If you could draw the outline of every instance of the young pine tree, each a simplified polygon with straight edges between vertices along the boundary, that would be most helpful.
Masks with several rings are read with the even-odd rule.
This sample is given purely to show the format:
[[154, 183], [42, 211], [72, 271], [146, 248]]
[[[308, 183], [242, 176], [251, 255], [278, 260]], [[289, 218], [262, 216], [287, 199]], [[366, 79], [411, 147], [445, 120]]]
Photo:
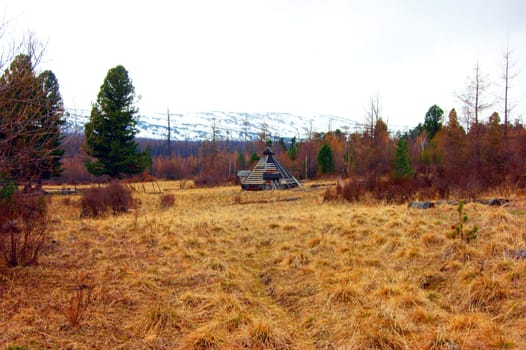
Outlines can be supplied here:
[[119, 65], [109, 70], [101, 88], [91, 112], [90, 120], [85, 127], [86, 142], [84, 148], [87, 154], [96, 160], [88, 160], [85, 164], [88, 171], [95, 176], [107, 175], [112, 178], [121, 178], [126, 175], [131, 175], [141, 173], [149, 166], [150, 158], [147, 152], [138, 152], [135, 139], [138, 110], [134, 107], [135, 95], [135, 90], [127, 71], [123, 66]]

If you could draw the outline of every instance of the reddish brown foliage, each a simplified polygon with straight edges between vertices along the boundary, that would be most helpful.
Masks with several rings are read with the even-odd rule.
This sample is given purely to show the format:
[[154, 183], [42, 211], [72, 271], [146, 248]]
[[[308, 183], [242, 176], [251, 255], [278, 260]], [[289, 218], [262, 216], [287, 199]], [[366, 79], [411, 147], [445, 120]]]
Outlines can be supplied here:
[[98, 217], [110, 213], [115, 214], [128, 211], [130, 209], [135, 207], [135, 202], [131, 194], [131, 190], [119, 182], [115, 181], [104, 187], [93, 187], [84, 193], [81, 200], [81, 208], [82, 206], [81, 216]]
[[[281, 163], [298, 179], [314, 179], [318, 177], [317, 155], [324, 142], [330, 146], [334, 158], [335, 170], [330, 176], [340, 175], [360, 180], [360, 191], [368, 190], [378, 199], [397, 202], [415, 195], [446, 198], [450, 196], [470, 198], [478, 196], [481, 191], [502, 186], [526, 187], [526, 166], [523, 161], [526, 157], [526, 131], [521, 124], [509, 125], [507, 137], [496, 113], [492, 115], [488, 122], [474, 125], [466, 132], [457, 121], [456, 115], [453, 110], [447, 122], [431, 141], [425, 131], [411, 132], [408, 138], [409, 153], [415, 177], [403, 183], [391, 183], [392, 171], [392, 156], [396, 139], [390, 138], [387, 126], [380, 118], [372, 129], [346, 135], [338, 131], [323, 134], [314, 132], [308, 140], [298, 143], [294, 157], [289, 156], [286, 143], [273, 145], [273, 150]], [[158, 150], [154, 154], [150, 174], [158, 179], [195, 179], [196, 185], [211, 186], [235, 182], [237, 170], [250, 169], [249, 161], [251, 154], [263, 151], [262, 142], [251, 142], [230, 148], [228, 142], [204, 142], [199, 145], [184, 143], [174, 146], [173, 156], [169, 157]], [[64, 165], [66, 182], [87, 182], [95, 180], [85, 171], [81, 153], [70, 155], [67, 149]], [[342, 186], [342, 191], [352, 189]], [[356, 194], [348, 194], [352, 199]]]
[[0, 200], [0, 264], [6, 265], [10, 267], [21, 266], [28, 266], [37, 263], [38, 257], [48, 237], [47, 222], [47, 203], [45, 198], [40, 194], [33, 195], [32, 193], [24, 194], [18, 193], [13, 196], [13, 198]]
[[356, 202], [360, 200], [366, 192], [364, 183], [357, 180], [352, 179], [348, 179], [344, 181], [339, 179], [335, 188], [328, 188], [325, 192], [323, 198], [325, 202], [330, 201], [341, 200], [345, 200], [351, 202]]
[[162, 194], [160, 197], [160, 206], [163, 208], [167, 208], [173, 206], [175, 203], [175, 196], [172, 194]]

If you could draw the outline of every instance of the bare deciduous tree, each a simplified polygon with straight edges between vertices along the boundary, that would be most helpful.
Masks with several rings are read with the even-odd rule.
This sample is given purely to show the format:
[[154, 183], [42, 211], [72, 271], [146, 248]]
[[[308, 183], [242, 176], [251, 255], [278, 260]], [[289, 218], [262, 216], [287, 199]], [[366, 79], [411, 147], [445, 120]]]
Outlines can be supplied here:
[[517, 77], [518, 73], [514, 69], [516, 64], [511, 59], [513, 53], [510, 49], [508, 44], [503, 56], [504, 62], [504, 71], [502, 77], [504, 84], [504, 94], [503, 98], [504, 108], [504, 136], [506, 143], [508, 139], [508, 125], [511, 111], [517, 106], [511, 102], [509, 96], [509, 91], [512, 87], [511, 82]]
[[380, 103], [380, 99], [379, 94], [377, 94], [370, 98], [370, 103], [369, 110], [366, 111], [365, 121], [366, 133], [371, 137], [371, 141], [374, 137], [374, 130], [376, 125], [378, 121], [381, 117]]
[[486, 77], [482, 75], [478, 61], [474, 70], [474, 74], [469, 80], [466, 91], [461, 94], [457, 94], [457, 98], [464, 103], [464, 121], [466, 124], [466, 129], [469, 129], [473, 124], [478, 125], [480, 121], [479, 114], [493, 105], [484, 101], [486, 93], [489, 87], [489, 84]]

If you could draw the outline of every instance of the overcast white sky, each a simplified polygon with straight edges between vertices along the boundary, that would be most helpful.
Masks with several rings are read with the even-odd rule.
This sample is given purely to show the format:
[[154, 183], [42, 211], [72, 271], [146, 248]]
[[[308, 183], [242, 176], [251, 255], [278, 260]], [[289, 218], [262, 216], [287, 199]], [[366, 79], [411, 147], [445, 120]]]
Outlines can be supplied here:
[[[519, 104], [512, 118], [522, 116], [526, 109], [526, 71], [526, 1], [522, 0], [346, 0], [272, 0], [80, 1], [0, 0], [0, 8], [11, 28], [18, 32], [30, 31], [47, 44], [47, 52], [41, 69], [52, 69], [58, 77], [66, 108], [89, 110], [109, 69], [121, 63], [128, 69], [138, 94], [142, 96], [138, 105], [142, 114], [165, 112], [168, 105], [171, 112], [225, 111], [315, 113], [331, 114], [362, 122], [371, 96], [379, 94], [383, 115], [390, 125], [412, 127], [421, 122], [430, 105], [437, 104], [447, 112], [454, 107], [461, 113], [462, 105], [453, 95], [464, 90], [477, 62], [494, 87], [487, 99], [493, 101], [502, 90], [503, 53], [509, 40], [517, 71], [524, 71], [515, 80], [511, 95]], [[491, 108], [503, 115], [500, 103]]]

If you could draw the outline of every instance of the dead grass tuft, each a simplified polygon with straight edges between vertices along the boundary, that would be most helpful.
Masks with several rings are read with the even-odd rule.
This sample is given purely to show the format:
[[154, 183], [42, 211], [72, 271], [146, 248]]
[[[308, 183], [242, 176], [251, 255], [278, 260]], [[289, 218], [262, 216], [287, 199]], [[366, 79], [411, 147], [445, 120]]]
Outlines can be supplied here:
[[248, 335], [243, 345], [249, 348], [256, 349], [273, 349], [277, 350], [282, 349], [288, 349], [290, 346], [290, 341], [285, 333], [279, 329], [276, 328], [273, 324], [266, 320], [257, 320], [252, 324], [248, 326]]
[[156, 304], [143, 310], [140, 315], [138, 320], [133, 327], [136, 335], [143, 337], [147, 335], [161, 335], [165, 332], [179, 332], [186, 326], [183, 317], [175, 309], [158, 304]]
[[428, 274], [424, 275], [420, 278], [418, 282], [418, 286], [422, 289], [427, 290], [438, 290], [444, 287], [445, 287], [446, 279], [442, 274]]
[[456, 260], [464, 263], [468, 261], [473, 260], [474, 257], [478, 255], [478, 251], [471, 246], [461, 241], [461, 242], [456, 241], [449, 244], [443, 248], [441, 254], [443, 258]]
[[508, 297], [509, 293], [508, 289], [505, 286], [503, 281], [494, 276], [491, 278], [485, 275], [483, 275], [473, 280], [469, 287], [464, 306], [467, 311], [481, 311], [495, 313], [499, 311], [501, 302]]
[[346, 285], [343, 285], [337, 288], [334, 292], [329, 298], [329, 302], [334, 303], [338, 303], [352, 305], [360, 305], [364, 304], [363, 296], [359, 292], [357, 288], [350, 284]]
[[207, 325], [200, 328], [191, 333], [190, 335], [185, 338], [183, 347], [184, 349], [203, 350], [210, 350], [223, 349], [225, 341], [218, 329], [217, 325], [213, 324], [211, 325]]
[[429, 248], [438, 247], [442, 246], [444, 244], [445, 240], [444, 238], [436, 234], [429, 234], [429, 233], [421, 236], [420, 240], [421, 239], [425, 246]]
[[288, 263], [291, 267], [296, 268], [309, 264], [311, 260], [309, 256], [307, 254], [303, 253], [298, 253], [300, 254], [290, 255], [287, 260]]

